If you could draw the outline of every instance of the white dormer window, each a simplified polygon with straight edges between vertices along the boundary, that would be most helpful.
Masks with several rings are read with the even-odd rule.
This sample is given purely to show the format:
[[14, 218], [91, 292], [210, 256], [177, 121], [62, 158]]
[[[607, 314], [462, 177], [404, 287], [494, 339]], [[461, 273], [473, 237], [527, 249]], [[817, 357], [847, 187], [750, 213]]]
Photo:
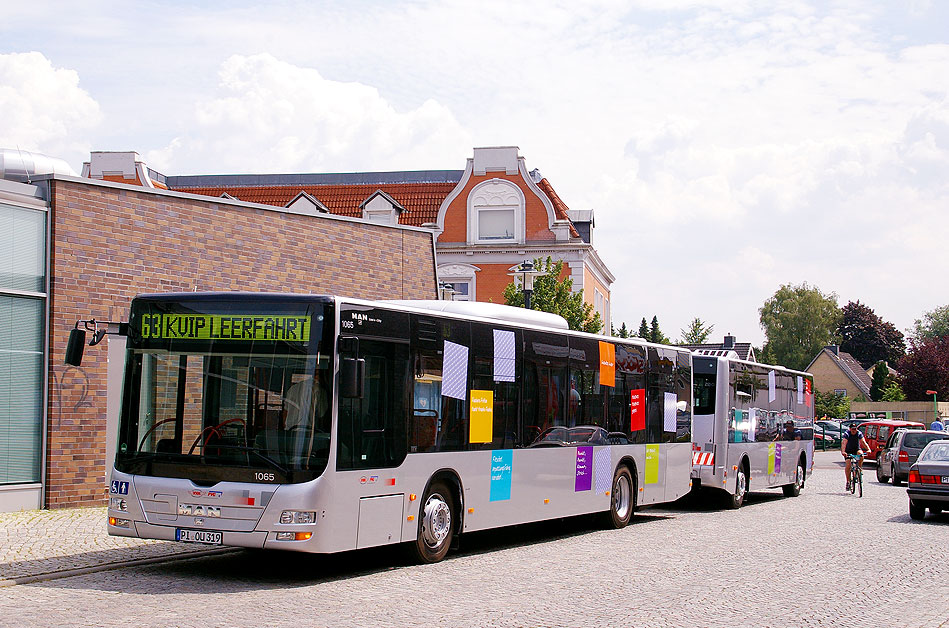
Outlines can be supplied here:
[[399, 224], [399, 216], [405, 208], [382, 190], [377, 190], [359, 205], [363, 213], [362, 215], [364, 220], [378, 224], [395, 225]]
[[468, 243], [524, 243], [525, 233], [524, 219], [525, 213], [525, 204], [523, 194], [517, 186], [505, 180], [493, 179], [475, 187], [470, 194], [468, 200]]

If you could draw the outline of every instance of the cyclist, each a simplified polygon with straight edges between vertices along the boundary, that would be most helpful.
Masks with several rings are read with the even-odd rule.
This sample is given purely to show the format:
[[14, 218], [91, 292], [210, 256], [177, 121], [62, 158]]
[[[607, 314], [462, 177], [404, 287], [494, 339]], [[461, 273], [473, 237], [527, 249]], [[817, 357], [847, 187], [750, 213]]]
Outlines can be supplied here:
[[864, 453], [869, 453], [870, 448], [864, 437], [863, 433], [859, 431], [856, 424], [851, 424], [848, 430], [843, 433], [843, 437], [841, 441], [841, 452], [845, 459], [846, 491], [850, 490], [852, 460], [849, 455], [857, 455], [859, 468], [862, 470], [863, 459]]

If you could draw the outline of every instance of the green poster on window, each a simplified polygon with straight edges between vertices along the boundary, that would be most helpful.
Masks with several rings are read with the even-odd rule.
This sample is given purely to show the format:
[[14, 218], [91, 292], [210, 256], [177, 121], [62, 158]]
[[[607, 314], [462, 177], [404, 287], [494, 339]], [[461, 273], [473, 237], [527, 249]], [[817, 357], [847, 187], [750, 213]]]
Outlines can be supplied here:
[[646, 445], [645, 477], [644, 484], [656, 484], [659, 480], [659, 444]]

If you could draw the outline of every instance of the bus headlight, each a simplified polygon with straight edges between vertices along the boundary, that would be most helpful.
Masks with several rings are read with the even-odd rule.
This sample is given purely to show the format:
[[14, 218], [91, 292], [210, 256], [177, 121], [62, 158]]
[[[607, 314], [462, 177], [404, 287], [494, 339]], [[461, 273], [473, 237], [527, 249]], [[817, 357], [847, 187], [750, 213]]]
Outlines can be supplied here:
[[316, 513], [312, 511], [291, 511], [287, 510], [282, 512], [278, 521], [282, 524], [312, 524], [316, 523]]
[[128, 510], [127, 500], [123, 498], [115, 497], [109, 497], [109, 509], [122, 512], [127, 512]]

